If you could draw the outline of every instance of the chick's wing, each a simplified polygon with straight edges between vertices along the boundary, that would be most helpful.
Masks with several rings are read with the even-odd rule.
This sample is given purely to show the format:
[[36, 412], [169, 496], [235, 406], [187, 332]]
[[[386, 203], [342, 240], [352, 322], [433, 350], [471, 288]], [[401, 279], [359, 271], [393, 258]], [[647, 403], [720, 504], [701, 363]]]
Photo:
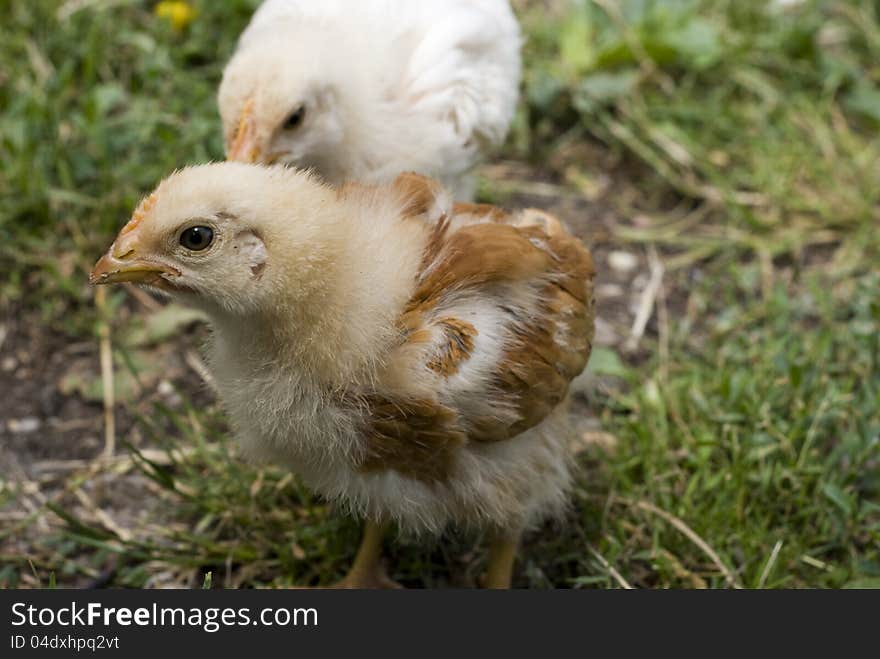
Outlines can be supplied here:
[[[594, 316], [592, 283], [594, 268], [588, 251], [554, 217], [534, 209], [511, 215], [488, 205], [456, 204], [434, 223], [416, 289], [399, 322], [405, 338], [389, 362], [387, 388], [401, 396], [432, 401], [453, 411], [455, 423], [471, 441], [495, 441], [507, 439], [539, 423], [563, 400], [570, 381], [584, 369], [591, 350]], [[419, 188], [419, 177], [408, 175], [398, 181], [413, 201], [410, 209], [417, 214], [433, 206], [430, 188]]]

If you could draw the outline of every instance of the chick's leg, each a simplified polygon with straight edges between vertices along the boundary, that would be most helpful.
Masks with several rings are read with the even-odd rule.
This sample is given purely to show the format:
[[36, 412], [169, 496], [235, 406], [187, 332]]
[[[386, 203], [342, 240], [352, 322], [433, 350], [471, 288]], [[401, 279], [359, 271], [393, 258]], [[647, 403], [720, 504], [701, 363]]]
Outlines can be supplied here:
[[387, 575], [381, 560], [383, 538], [389, 525], [385, 523], [378, 523], [368, 519], [365, 524], [361, 543], [353, 563], [348, 573], [335, 587], [340, 588], [358, 589], [362, 588], [375, 589], [392, 589], [401, 587]]
[[484, 587], [490, 589], [510, 589], [512, 573], [518, 547], [520, 534], [508, 532], [498, 532], [493, 535], [490, 543], [487, 569], [483, 581]]

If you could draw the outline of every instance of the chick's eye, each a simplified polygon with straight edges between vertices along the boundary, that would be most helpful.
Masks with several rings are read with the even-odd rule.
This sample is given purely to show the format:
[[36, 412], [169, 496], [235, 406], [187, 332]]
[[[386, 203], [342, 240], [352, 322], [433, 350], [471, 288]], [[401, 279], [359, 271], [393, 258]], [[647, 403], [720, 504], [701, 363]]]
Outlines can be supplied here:
[[195, 226], [185, 229], [180, 236], [180, 244], [186, 248], [195, 251], [205, 250], [211, 243], [213, 239], [213, 229], [203, 226]]
[[305, 116], [305, 108], [302, 104], [288, 116], [284, 123], [284, 128], [288, 130], [297, 128], [302, 122]]

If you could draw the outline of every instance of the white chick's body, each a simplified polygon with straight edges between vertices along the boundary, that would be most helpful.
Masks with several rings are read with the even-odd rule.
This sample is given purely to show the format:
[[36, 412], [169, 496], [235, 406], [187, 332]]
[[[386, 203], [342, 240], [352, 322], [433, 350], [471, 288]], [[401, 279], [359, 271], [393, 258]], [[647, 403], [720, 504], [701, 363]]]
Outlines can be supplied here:
[[230, 159], [266, 162], [284, 162], [314, 169], [325, 180], [336, 185], [351, 180], [386, 183], [404, 171], [414, 171], [438, 178], [461, 199], [472, 197], [473, 183], [468, 173], [487, 151], [504, 141], [516, 107], [520, 75], [520, 32], [508, 0], [266, 0], [255, 13], [225, 71], [218, 97]]
[[[387, 186], [347, 185], [336, 190], [292, 169], [225, 163], [185, 169], [168, 177], [142, 205], [92, 273], [93, 284], [140, 280], [207, 312], [213, 328], [209, 362], [232, 425], [246, 455], [293, 469], [312, 488], [366, 520], [397, 523], [401, 531], [439, 534], [448, 525], [485, 529], [507, 539], [563, 508], [571, 481], [565, 406], [569, 382], [583, 370], [590, 354], [593, 329], [593, 267], [588, 251], [551, 216], [534, 210], [511, 214], [483, 204], [456, 204], [430, 179], [406, 173]], [[499, 553], [494, 583], [508, 584], [515, 543]]]

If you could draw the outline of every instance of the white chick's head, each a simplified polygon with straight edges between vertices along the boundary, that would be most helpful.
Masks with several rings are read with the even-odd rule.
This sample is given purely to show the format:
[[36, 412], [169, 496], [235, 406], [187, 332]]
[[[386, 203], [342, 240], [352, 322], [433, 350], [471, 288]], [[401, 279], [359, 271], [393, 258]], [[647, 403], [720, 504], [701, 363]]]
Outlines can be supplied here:
[[270, 36], [237, 52], [226, 67], [218, 94], [218, 102], [223, 123], [227, 159], [246, 162], [281, 163], [314, 168], [332, 180], [336, 178], [338, 163], [345, 152], [345, 124], [342, 105], [343, 86], [335, 83], [339, 57], [327, 50], [327, 43], [320, 43], [320, 34], [300, 31], [301, 37], [283, 39]]
[[143, 284], [211, 312], [245, 314], [278, 305], [278, 291], [284, 291], [285, 304], [305, 298], [309, 291], [321, 286], [322, 248], [320, 218], [334, 194], [332, 190], [314, 181], [308, 174], [281, 167], [266, 167], [226, 162], [187, 168], [169, 176], [141, 203], [104, 256], [96, 264], [89, 278], [93, 285], [131, 281]]

